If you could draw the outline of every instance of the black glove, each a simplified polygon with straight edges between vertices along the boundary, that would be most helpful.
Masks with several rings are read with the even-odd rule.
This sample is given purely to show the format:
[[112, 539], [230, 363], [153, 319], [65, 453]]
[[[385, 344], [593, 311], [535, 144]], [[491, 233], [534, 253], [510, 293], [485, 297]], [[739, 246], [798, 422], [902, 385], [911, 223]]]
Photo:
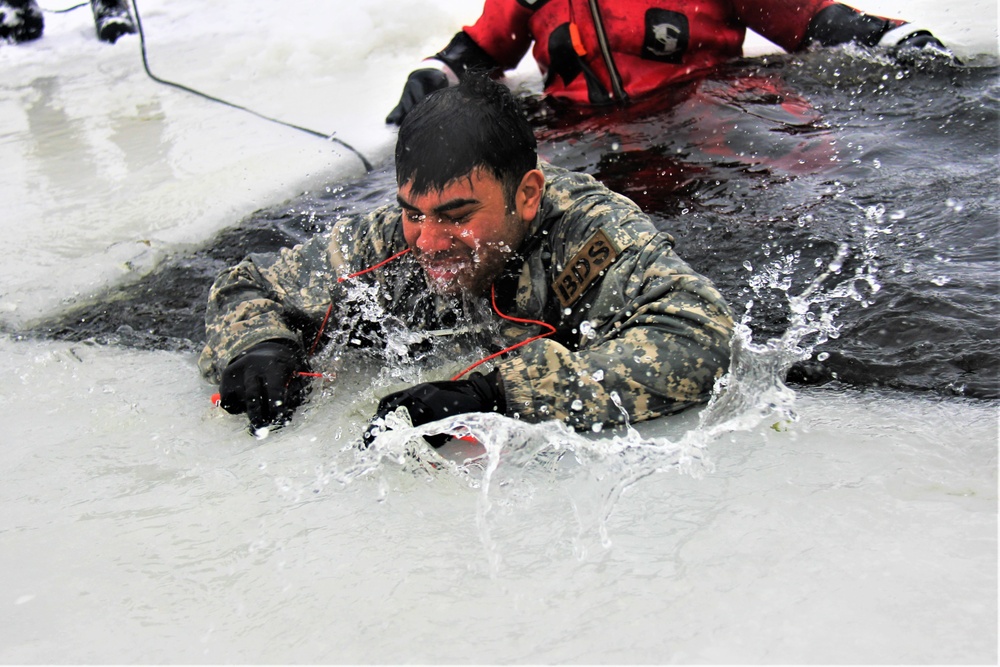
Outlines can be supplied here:
[[[380, 402], [373, 421], [381, 419], [401, 406], [406, 408], [415, 427], [453, 415], [474, 412], [506, 412], [506, 403], [498, 369], [487, 375], [472, 373], [467, 380], [422, 383], [384, 397]], [[365, 445], [369, 444], [384, 428], [370, 424], [363, 436]], [[424, 436], [433, 447], [439, 447], [447, 442], [451, 436], [441, 434]]]
[[946, 50], [943, 44], [932, 34], [928, 31], [921, 31], [909, 35], [895, 46], [896, 49], [910, 48], [922, 49], [929, 46], [942, 51]]
[[448, 78], [442, 71], [432, 68], [422, 68], [410, 73], [407, 80], [399, 103], [386, 118], [386, 123], [400, 125], [406, 115], [430, 94], [438, 90], [447, 88], [449, 84]]
[[269, 426], [282, 426], [289, 421], [293, 412], [304, 400], [308, 383], [297, 372], [308, 370], [303, 354], [293, 344], [281, 341], [266, 341], [251, 348], [230, 362], [223, 373], [220, 388], [221, 407], [233, 414], [247, 412], [251, 429], [255, 430]]
[[918, 51], [926, 50], [930, 55], [942, 55], [954, 59], [949, 50], [927, 30], [907, 23], [895, 26], [891, 20], [865, 14], [851, 7], [839, 3], [828, 6], [817, 13], [808, 26], [801, 47], [805, 48], [813, 45], [834, 46], [851, 42], [872, 48], [884, 47], [896, 57], [905, 60]]
[[889, 49], [896, 59], [906, 63], [915, 54], [920, 53], [937, 57], [946, 58], [957, 64], [962, 64], [941, 41], [928, 31], [921, 30], [908, 35]]

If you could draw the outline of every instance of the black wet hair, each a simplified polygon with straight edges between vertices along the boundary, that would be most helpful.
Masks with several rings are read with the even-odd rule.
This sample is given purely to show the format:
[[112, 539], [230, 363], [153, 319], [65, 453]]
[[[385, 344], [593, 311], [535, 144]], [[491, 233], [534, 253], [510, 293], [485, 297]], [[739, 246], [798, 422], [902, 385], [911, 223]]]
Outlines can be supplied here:
[[503, 188], [508, 208], [513, 209], [515, 192], [524, 174], [537, 167], [537, 142], [519, 102], [506, 86], [492, 79], [485, 72], [467, 71], [458, 85], [437, 91], [429, 96], [405, 117], [399, 129], [395, 152], [396, 176], [399, 186], [412, 181], [411, 188], [415, 194], [425, 194], [433, 190], [439, 191], [454, 180], [468, 176], [479, 167], [499, 180]]

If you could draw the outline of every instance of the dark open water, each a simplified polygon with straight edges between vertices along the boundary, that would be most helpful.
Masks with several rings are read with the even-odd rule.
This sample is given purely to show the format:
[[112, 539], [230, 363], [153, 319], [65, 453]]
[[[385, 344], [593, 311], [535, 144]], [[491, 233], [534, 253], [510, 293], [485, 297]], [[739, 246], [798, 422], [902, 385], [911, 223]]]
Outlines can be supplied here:
[[[746, 313], [756, 341], [778, 336], [787, 324], [788, 295], [802, 291], [841, 251], [845, 256], [838, 278], [854, 276], [858, 300], [847, 300], [835, 315], [840, 335], [816, 347], [813, 359], [794, 365], [788, 378], [791, 383], [873, 386], [983, 398], [1000, 398], [998, 328], [1000, 96], [997, 65], [959, 67], [938, 63], [915, 63], [903, 68], [862, 53], [833, 51], [799, 57], [779, 56], [743, 61], [703, 82], [627, 110], [559, 113], [538, 99], [527, 99], [545, 160], [593, 174], [639, 203], [676, 241], [680, 255], [715, 281], [739, 314]], [[357, 182], [335, 184], [249, 216], [193, 253], [173, 257], [140, 282], [116, 289], [96, 304], [83, 304], [36, 330], [40, 336], [143, 348], [197, 350], [203, 341], [202, 319], [207, 292], [216, 272], [247, 254], [300, 242], [342, 216], [394, 200], [395, 188], [391, 166], [384, 166]]]

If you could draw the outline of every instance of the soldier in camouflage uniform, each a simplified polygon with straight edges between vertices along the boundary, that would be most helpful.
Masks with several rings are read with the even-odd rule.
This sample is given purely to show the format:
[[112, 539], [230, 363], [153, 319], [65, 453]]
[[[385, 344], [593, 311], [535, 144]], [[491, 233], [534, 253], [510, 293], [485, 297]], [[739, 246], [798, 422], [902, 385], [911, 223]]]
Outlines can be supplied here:
[[[331, 232], [275, 255], [253, 255], [218, 277], [211, 292], [206, 320], [208, 341], [198, 363], [204, 375], [220, 384], [222, 406], [231, 412], [248, 412], [253, 428], [286, 421], [302, 399], [306, 353], [326, 319], [350, 320], [348, 288], [358, 280], [373, 284], [379, 311], [416, 329], [442, 329], [465, 321], [491, 297], [493, 304], [487, 316], [500, 323], [505, 346], [534, 339], [499, 359], [492, 372], [411, 387], [381, 400], [379, 415], [404, 405], [417, 425], [462, 412], [494, 411], [534, 422], [555, 418], [582, 430], [620, 422], [652, 419], [705, 401], [727, 367], [733, 322], [729, 308], [711, 282], [691, 269], [672, 251], [673, 238], [657, 229], [632, 201], [611, 191], [591, 177], [537, 162], [535, 139], [507, 88], [488, 79], [469, 77], [461, 86], [438, 92], [403, 122], [396, 147], [398, 204], [338, 221]], [[497, 131], [477, 140], [484, 126]]]

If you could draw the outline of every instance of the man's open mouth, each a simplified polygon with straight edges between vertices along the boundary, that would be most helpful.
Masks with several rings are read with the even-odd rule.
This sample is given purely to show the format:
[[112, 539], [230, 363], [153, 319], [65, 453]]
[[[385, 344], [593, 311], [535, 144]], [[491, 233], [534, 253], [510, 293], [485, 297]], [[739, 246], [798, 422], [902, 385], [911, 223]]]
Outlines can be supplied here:
[[430, 282], [441, 285], [450, 285], [457, 281], [459, 276], [468, 270], [468, 263], [463, 261], [447, 260], [426, 260], [421, 262], [423, 268]]

